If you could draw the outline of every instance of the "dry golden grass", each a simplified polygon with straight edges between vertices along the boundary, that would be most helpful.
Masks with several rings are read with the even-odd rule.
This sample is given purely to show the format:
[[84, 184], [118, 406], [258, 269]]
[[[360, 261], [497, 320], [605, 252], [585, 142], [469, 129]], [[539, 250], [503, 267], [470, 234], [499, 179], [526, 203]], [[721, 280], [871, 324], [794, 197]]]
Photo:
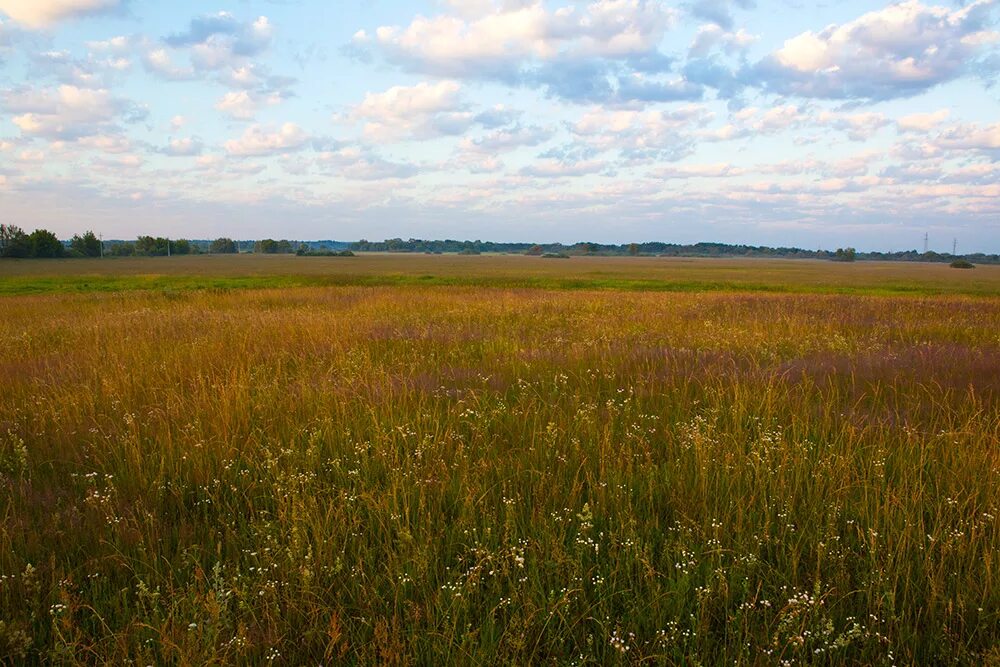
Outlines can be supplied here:
[[[995, 297], [681, 292], [398, 285], [235, 290], [158, 290], [7, 296], [0, 305], [0, 661], [99, 664], [638, 664], [982, 664], [1000, 651], [997, 518], [1000, 507], [1000, 300]], [[767, 263], [751, 280], [873, 286], [882, 267]], [[161, 274], [190, 267], [277, 276], [292, 258], [245, 265], [242, 258], [155, 262]], [[447, 258], [433, 270], [461, 277], [476, 260], [521, 280], [521, 258]], [[574, 260], [547, 271], [607, 272], [632, 281], [643, 271], [621, 260]], [[711, 272], [749, 271], [745, 262], [686, 268], [685, 282], [740, 280]], [[926, 272], [924, 284], [950, 291], [963, 277]], [[417, 258], [400, 270], [420, 275], [438, 258]], [[385, 271], [380, 258], [363, 258], [362, 271]], [[40, 273], [66, 270], [41, 263], [18, 265]], [[888, 279], [906, 284], [910, 266]]]

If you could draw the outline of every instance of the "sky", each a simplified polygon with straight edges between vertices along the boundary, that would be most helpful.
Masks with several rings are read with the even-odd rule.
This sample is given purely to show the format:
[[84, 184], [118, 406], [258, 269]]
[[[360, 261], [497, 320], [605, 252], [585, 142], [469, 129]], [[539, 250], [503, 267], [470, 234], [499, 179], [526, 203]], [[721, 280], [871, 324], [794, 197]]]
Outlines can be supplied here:
[[63, 238], [89, 229], [113, 239], [148, 234], [181, 238], [380, 239], [398, 237], [554, 242], [707, 241], [818, 248], [921, 249], [925, 233], [933, 251], [1000, 252], [1000, 0], [882, 2], [781, 0], [230, 0], [0, 0], [0, 223], [49, 228]]

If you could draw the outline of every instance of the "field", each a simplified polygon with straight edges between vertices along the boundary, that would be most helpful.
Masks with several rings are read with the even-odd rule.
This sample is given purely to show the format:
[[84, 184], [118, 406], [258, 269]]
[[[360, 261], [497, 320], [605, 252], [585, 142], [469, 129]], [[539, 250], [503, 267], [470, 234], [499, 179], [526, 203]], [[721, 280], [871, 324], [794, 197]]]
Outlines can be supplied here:
[[352, 258], [214, 257], [0, 262], [0, 664], [325, 664], [1000, 665], [1000, 266], [958, 272], [941, 265], [794, 261], [410, 256], [377, 255]]

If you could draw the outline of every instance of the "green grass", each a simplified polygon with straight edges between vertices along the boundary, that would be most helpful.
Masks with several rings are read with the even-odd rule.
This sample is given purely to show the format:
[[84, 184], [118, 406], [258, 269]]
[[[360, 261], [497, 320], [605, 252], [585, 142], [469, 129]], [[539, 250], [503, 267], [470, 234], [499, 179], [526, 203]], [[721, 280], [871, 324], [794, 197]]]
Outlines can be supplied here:
[[[559, 269], [488, 257], [406, 265], [377, 257], [355, 265], [354, 275], [283, 262], [153, 262], [123, 264], [99, 278], [78, 276], [82, 264], [29, 265], [3, 281], [40, 281], [54, 288], [0, 300], [0, 664], [516, 664], [813, 665], [996, 664], [1000, 656], [1000, 298], [988, 294], [992, 273], [979, 274], [971, 297], [951, 274], [880, 266], [832, 269], [811, 264], [539, 262]], [[885, 289], [885, 284], [913, 290], [897, 295], [834, 292]], [[645, 289], [648, 281], [677, 291]]]

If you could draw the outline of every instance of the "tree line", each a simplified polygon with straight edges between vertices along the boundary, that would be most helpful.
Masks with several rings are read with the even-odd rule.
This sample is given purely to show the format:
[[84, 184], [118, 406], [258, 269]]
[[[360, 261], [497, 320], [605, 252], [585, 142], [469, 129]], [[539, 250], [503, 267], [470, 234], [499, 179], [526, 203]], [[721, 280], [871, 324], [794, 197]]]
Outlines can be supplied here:
[[590, 242], [537, 244], [525, 242], [506, 243], [476, 240], [434, 240], [394, 238], [376, 242], [363, 239], [356, 242], [317, 241], [303, 242], [269, 239], [239, 242], [224, 237], [213, 240], [168, 239], [163, 237], [141, 236], [134, 241], [103, 242], [91, 231], [75, 236], [68, 242], [61, 241], [50, 230], [38, 229], [29, 234], [14, 225], [0, 225], [0, 257], [22, 258], [126, 256], [154, 256], [200, 254], [234, 254], [251, 251], [260, 254], [293, 254], [315, 256], [346, 256], [354, 252], [451, 253], [474, 255], [485, 253], [512, 253], [540, 256], [642, 256], [677, 257], [734, 257], [821, 259], [850, 262], [858, 260], [949, 262], [959, 259], [984, 264], [1000, 264], [1000, 255], [979, 253], [956, 255], [931, 251], [921, 253], [915, 250], [896, 252], [860, 252], [851, 247], [839, 248], [834, 251], [702, 242], [693, 244], [680, 244], [661, 242], [603, 244]]

